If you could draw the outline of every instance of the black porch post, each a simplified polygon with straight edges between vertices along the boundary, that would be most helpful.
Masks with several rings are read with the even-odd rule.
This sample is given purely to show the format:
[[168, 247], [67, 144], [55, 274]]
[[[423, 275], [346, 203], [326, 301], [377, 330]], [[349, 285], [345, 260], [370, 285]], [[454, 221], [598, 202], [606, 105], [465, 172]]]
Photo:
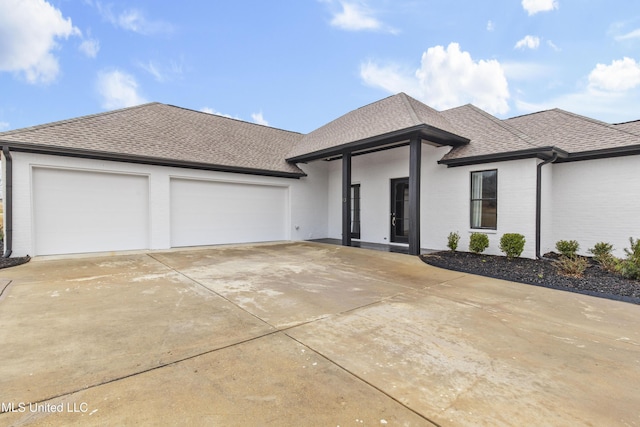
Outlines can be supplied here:
[[410, 142], [409, 177], [409, 255], [420, 255], [420, 193], [421, 171], [421, 153], [422, 143], [420, 137], [413, 137]]
[[351, 152], [347, 152], [343, 154], [342, 163], [342, 196], [343, 200], [342, 207], [342, 246], [351, 246]]

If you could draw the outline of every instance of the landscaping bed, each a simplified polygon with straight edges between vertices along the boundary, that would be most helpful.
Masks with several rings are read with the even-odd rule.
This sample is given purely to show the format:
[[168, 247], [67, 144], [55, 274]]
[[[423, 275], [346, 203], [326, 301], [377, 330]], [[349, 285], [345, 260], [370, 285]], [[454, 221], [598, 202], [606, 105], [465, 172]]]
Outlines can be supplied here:
[[421, 259], [427, 264], [442, 268], [533, 285], [597, 296], [640, 304], [640, 281], [626, 279], [617, 274], [605, 271], [591, 260], [582, 277], [572, 277], [560, 274], [554, 263], [555, 254], [545, 254], [546, 260], [539, 260], [520, 258], [510, 260], [502, 256], [485, 255], [463, 252], [442, 251], [430, 254], [422, 255]]
[[[14, 266], [19, 265], [26, 263], [31, 259], [29, 256], [23, 257], [3, 258], [0, 254], [0, 269]], [[0, 247], [3, 247], [3, 242], [4, 241], [0, 240]]]
[[30, 260], [30, 256], [24, 257], [23, 257], [4, 258], [0, 256], [0, 269], [5, 268], [11, 267], [23, 264], [29, 261]]

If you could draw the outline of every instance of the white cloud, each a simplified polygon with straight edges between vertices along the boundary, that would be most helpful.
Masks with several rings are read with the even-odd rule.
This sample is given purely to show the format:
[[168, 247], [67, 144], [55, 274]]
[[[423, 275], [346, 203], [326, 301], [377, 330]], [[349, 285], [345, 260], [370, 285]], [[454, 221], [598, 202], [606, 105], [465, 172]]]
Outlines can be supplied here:
[[527, 48], [532, 49], [536, 49], [540, 46], [540, 41], [539, 37], [535, 36], [527, 35], [525, 37], [517, 42], [514, 48], [519, 49], [523, 49]]
[[389, 64], [382, 66], [370, 61], [369, 62], [361, 64], [360, 75], [366, 84], [372, 86], [381, 88], [391, 93], [405, 92], [411, 94], [415, 94], [419, 93], [420, 89], [419, 83], [415, 76], [415, 71], [411, 71], [403, 69], [396, 64]]
[[515, 102], [516, 108], [523, 114], [556, 108], [560, 108], [575, 113], [610, 123], [618, 123], [633, 120], [638, 120], [640, 117], [638, 113], [638, 97], [640, 93], [622, 92], [609, 92], [587, 88], [587, 89], [573, 93], [564, 94], [546, 101], [536, 103], [532, 103], [519, 100]]
[[149, 20], [143, 11], [136, 9], [129, 9], [117, 14], [112, 11], [112, 4], [105, 5], [96, 0], [95, 5], [99, 12], [105, 20], [116, 26], [126, 30], [135, 32], [144, 35], [150, 35], [164, 33], [169, 33], [173, 31], [173, 25], [162, 21]]
[[495, 30], [495, 26], [493, 22], [490, 20], [489, 20], [486, 27], [487, 31], [491, 32]]
[[607, 122], [613, 123], [640, 119], [638, 100], [640, 96], [640, 65], [633, 59], [626, 57], [620, 60], [615, 60], [609, 65], [597, 64], [588, 77], [588, 83], [575, 92], [562, 94], [546, 101], [534, 103], [519, 100], [515, 102], [516, 108], [522, 112], [526, 113], [553, 108], [560, 108]]
[[178, 78], [182, 76], [183, 72], [183, 68], [182, 64], [172, 61], [167, 66], [159, 64], [151, 60], [145, 63], [138, 61], [138, 66], [153, 76], [155, 80], [161, 83], [173, 80], [174, 78]]
[[372, 62], [362, 64], [360, 74], [364, 82], [371, 86], [381, 88], [391, 93], [406, 92], [436, 109], [445, 109], [461, 105], [469, 102], [493, 114], [503, 114], [509, 111], [508, 100], [510, 96], [507, 81], [502, 67], [497, 60], [484, 60], [474, 61], [469, 53], [461, 51], [458, 43], [450, 43], [446, 50], [441, 46], [434, 46], [423, 53], [420, 67], [413, 75], [394, 64], [380, 66]]
[[232, 116], [231, 115], [219, 112], [212, 108], [208, 107], [204, 107], [199, 110], [202, 112], [223, 117], [235, 119], [240, 120], [236, 117]]
[[123, 108], [138, 105], [147, 102], [139, 93], [139, 89], [138, 84], [134, 77], [117, 69], [112, 71], [99, 73], [98, 78], [97, 89], [103, 99], [102, 106], [106, 109], [112, 109]]
[[94, 39], [86, 39], [79, 45], [79, 50], [89, 58], [95, 58], [100, 48], [99, 41]]
[[[386, 31], [394, 34], [399, 31], [386, 25], [375, 17], [373, 12], [368, 6], [364, 0], [353, 0], [349, 1], [343, 0], [337, 0], [340, 6], [340, 10], [335, 12], [330, 25], [349, 31]], [[326, 3], [335, 4], [334, 0], [320, 0]]]
[[640, 85], [640, 65], [633, 58], [625, 57], [621, 60], [614, 60], [611, 65], [597, 64], [595, 68], [589, 75], [589, 86], [594, 89], [598, 89], [617, 92], [632, 89]]
[[381, 27], [381, 23], [371, 15], [371, 12], [365, 9], [360, 5], [356, 3], [341, 2], [342, 10], [341, 12], [335, 15], [331, 22], [332, 25], [343, 29], [356, 31], [361, 30], [376, 30]]
[[9, 128], [10, 126], [11, 125], [7, 122], [0, 121], [0, 132], [5, 130]]
[[269, 126], [269, 124], [267, 120], [263, 117], [263, 114], [261, 110], [260, 112], [251, 114], [252, 119], [254, 122], [255, 123], [266, 126]]
[[627, 40], [631, 39], [640, 38], [640, 29], [636, 29], [634, 30], [629, 32], [625, 34], [619, 36], [615, 36], [616, 40]]
[[29, 83], [50, 83], [55, 80], [59, 73], [59, 61], [53, 53], [59, 46], [55, 40], [64, 39], [82, 34], [77, 28], [73, 26], [70, 18], [65, 19], [60, 11], [50, 4], [43, 0], [1, 0], [0, 5], [0, 71], [21, 72]]
[[551, 11], [558, 8], [558, 0], [522, 0], [522, 5], [525, 10], [529, 15], [533, 15], [537, 13], [542, 12]]
[[547, 40], [547, 45], [553, 49], [554, 51], [559, 52], [563, 49], [560, 48], [554, 43], [550, 40]]

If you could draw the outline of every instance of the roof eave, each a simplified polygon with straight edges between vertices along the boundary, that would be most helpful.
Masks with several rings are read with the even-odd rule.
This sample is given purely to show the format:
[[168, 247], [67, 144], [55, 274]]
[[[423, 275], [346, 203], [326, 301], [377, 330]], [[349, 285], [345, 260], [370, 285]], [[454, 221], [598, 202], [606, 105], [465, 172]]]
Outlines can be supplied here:
[[449, 167], [465, 166], [479, 164], [533, 158], [538, 158], [544, 160], [548, 160], [552, 158], [554, 154], [558, 154], [558, 159], [565, 159], [570, 155], [565, 151], [551, 145], [546, 147], [539, 147], [531, 149], [482, 155], [471, 156], [459, 158], [439, 160], [437, 164], [443, 164]]
[[392, 144], [410, 139], [416, 136], [440, 146], [450, 146], [455, 147], [467, 144], [470, 140], [461, 136], [424, 124], [411, 127], [339, 145], [330, 147], [312, 152], [290, 157], [285, 160], [291, 163], [304, 163], [312, 161], [340, 156], [345, 153], [352, 153], [358, 151], [370, 150], [379, 147]]
[[288, 178], [300, 178], [308, 175], [301, 170], [299, 172], [293, 172], [270, 170], [236, 166], [213, 164], [208, 163], [142, 156], [119, 153], [113, 153], [79, 149], [60, 147], [54, 147], [0, 140], [0, 147], [7, 147], [11, 150], [17, 152], [23, 152], [61, 156], [92, 159], [161, 166], [235, 173], [264, 176]]
[[640, 155], [640, 144], [634, 145], [622, 147], [618, 147], [603, 149], [586, 151], [574, 153], [570, 153], [566, 158], [559, 159], [559, 162], [567, 162], [589, 160], [635, 155]]

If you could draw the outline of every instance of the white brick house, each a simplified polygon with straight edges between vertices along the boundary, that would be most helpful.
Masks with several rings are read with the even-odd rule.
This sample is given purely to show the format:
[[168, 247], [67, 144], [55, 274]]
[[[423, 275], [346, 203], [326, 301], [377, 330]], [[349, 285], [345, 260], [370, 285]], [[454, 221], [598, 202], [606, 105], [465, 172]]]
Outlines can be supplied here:
[[421, 248], [445, 249], [449, 231], [461, 233], [461, 249], [466, 251], [470, 232], [488, 233], [491, 254], [499, 254], [498, 242], [503, 233], [522, 233], [527, 241], [523, 256], [532, 257], [553, 249], [557, 239], [578, 239], [583, 253], [596, 242], [608, 241], [620, 256], [630, 236], [640, 237], [640, 121], [611, 125], [556, 109], [501, 121], [471, 105], [439, 112], [402, 93], [359, 108], [306, 135], [157, 103], [0, 133], [5, 214], [5, 256], [40, 255], [150, 249], [246, 242], [335, 238], [349, 246], [352, 240], [408, 246], [409, 253], [418, 254]]

